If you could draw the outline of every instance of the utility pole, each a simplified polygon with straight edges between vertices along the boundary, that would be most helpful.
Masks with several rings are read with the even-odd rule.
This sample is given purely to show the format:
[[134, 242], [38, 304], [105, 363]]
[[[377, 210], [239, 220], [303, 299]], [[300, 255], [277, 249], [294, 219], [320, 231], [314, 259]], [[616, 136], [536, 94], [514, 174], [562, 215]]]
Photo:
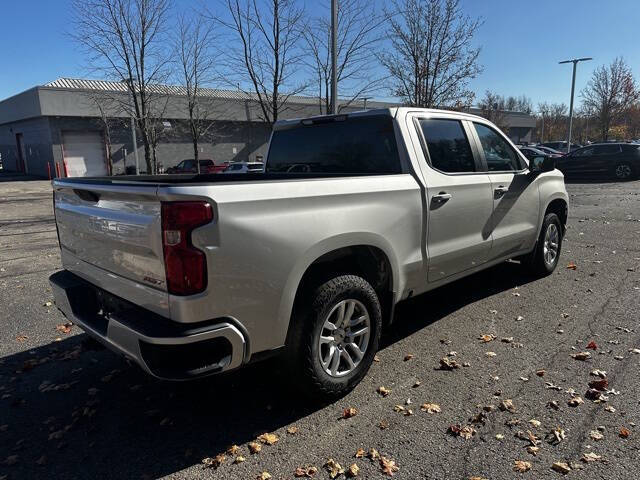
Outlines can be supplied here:
[[331, 0], [331, 58], [332, 68], [331, 75], [332, 73], [331, 82], [331, 114], [337, 114], [337, 34], [338, 12], [338, 0]]
[[573, 69], [571, 91], [570, 105], [569, 118], [568, 137], [567, 144], [567, 153], [569, 153], [571, 148], [572, 121], [573, 113], [574, 93], [575, 87], [576, 69], [577, 63], [583, 61], [587, 61], [592, 60], [591, 56], [582, 58], [567, 60], [559, 62], [559, 64], [573, 63]]
[[374, 97], [366, 96], [365, 97], [361, 97], [361, 98], [363, 101], [363, 110], [366, 110], [367, 108], [367, 100], [368, 100]]
[[[130, 109], [131, 113], [130, 118], [131, 129], [132, 143], [135, 160], [135, 169], [136, 175], [139, 175], [139, 158], [138, 154], [137, 141], [136, 128], [134, 114], [134, 101], [133, 94], [134, 84], [133, 80], [130, 76], [126, 81], [130, 87]], [[125, 175], [126, 173], [126, 166], [125, 168]]]

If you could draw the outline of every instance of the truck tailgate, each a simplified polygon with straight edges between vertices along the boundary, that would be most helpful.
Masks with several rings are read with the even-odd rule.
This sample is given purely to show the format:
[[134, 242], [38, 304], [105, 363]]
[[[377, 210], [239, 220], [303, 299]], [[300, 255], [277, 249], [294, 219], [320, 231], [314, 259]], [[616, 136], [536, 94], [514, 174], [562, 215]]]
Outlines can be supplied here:
[[153, 185], [92, 185], [86, 183], [75, 185], [71, 182], [54, 182], [54, 207], [62, 255], [63, 267], [114, 294], [147, 307], [158, 313], [169, 316], [161, 230], [161, 204], [156, 195], [157, 187]]

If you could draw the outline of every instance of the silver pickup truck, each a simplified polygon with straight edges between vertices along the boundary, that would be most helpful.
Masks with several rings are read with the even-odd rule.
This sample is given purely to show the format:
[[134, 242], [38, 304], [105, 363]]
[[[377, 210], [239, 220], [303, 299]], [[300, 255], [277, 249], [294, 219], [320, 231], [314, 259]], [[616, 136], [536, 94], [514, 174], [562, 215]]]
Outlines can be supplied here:
[[537, 275], [551, 274], [558, 262], [568, 211], [568, 199], [563, 177], [548, 157], [533, 158], [530, 163], [496, 127], [484, 119], [469, 114], [406, 107], [285, 121], [275, 124], [264, 173], [59, 179], [53, 182], [55, 211], [63, 269], [50, 278], [57, 305], [70, 320], [113, 350], [131, 358], [150, 374], [163, 379], [187, 379], [233, 369], [277, 354], [315, 394], [331, 396], [344, 394], [364, 377], [377, 350], [382, 329], [391, 324], [396, 303], [509, 259], [517, 259]]

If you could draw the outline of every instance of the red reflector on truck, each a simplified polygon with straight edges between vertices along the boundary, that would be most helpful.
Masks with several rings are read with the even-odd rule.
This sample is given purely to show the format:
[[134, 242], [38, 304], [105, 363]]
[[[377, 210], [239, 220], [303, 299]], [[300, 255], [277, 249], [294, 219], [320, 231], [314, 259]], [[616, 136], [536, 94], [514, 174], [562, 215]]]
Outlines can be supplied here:
[[212, 206], [206, 202], [188, 201], [186, 202], [162, 202], [161, 208], [162, 214], [163, 248], [168, 292], [175, 295], [191, 295], [204, 291], [207, 284], [207, 277], [206, 258], [204, 253], [192, 245], [191, 233], [194, 229], [210, 222], [213, 218]]

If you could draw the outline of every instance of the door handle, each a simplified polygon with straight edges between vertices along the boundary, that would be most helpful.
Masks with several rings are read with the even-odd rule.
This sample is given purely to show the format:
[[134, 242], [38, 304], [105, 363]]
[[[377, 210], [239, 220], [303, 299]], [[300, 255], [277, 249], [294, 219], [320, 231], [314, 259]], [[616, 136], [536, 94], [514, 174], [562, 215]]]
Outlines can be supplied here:
[[433, 196], [432, 199], [433, 202], [442, 204], [446, 202], [452, 198], [452, 195], [448, 193], [444, 192], [439, 192], [438, 194]]
[[497, 198], [501, 197], [502, 196], [508, 192], [508, 188], [502, 185], [501, 185], [494, 189], [494, 193]]

